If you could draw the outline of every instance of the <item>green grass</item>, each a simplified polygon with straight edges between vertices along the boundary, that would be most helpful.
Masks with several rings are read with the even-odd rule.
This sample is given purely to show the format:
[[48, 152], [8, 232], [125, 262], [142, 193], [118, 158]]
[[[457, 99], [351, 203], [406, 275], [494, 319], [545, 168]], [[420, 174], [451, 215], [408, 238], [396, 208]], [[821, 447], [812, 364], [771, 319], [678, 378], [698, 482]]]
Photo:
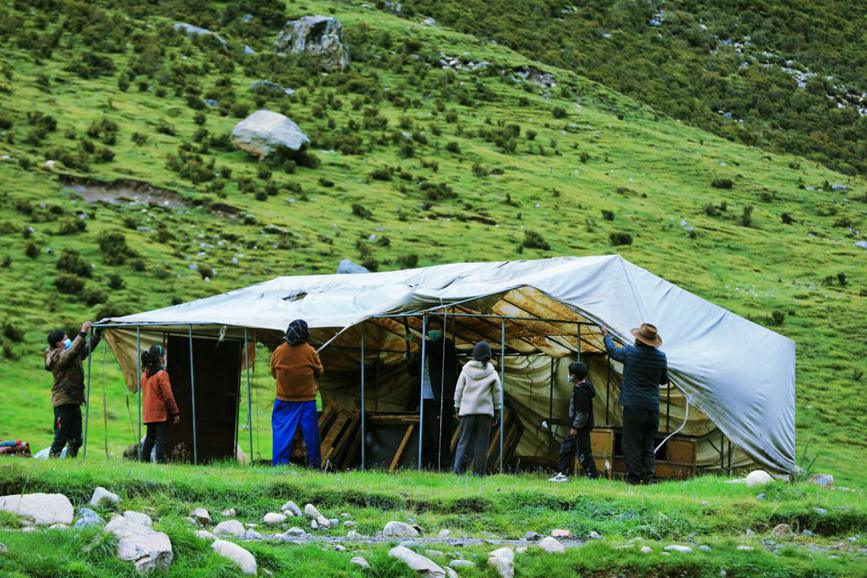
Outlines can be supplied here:
[[[120, 508], [147, 512], [173, 540], [176, 557], [172, 575], [205, 575], [227, 569], [193, 534], [195, 530], [182, 519], [195, 507], [209, 508], [215, 523], [224, 520], [219, 511], [233, 506], [240, 521], [258, 523], [266, 512], [277, 510], [289, 498], [302, 505], [311, 501], [329, 518], [348, 512], [361, 534], [372, 535], [391, 520], [417, 523], [428, 537], [447, 527], [456, 536], [519, 539], [529, 530], [545, 534], [556, 528], [566, 528], [582, 539], [595, 530], [604, 536], [566, 555], [551, 569], [549, 559], [534, 551], [517, 557], [519, 575], [546, 576], [545, 566], [557, 576], [573, 571], [609, 571], [614, 568], [627, 575], [716, 575], [724, 567], [732, 576], [761, 575], [765, 576], [854, 575], [865, 570], [863, 537], [851, 543], [847, 538], [867, 531], [867, 512], [862, 491], [827, 490], [808, 484], [773, 484], [764, 488], [748, 488], [713, 477], [635, 488], [614, 482], [581, 480], [554, 486], [539, 475], [472, 477], [404, 472], [399, 474], [350, 472], [327, 475], [290, 468], [248, 468], [230, 465], [169, 467], [92, 460], [87, 463], [17, 461], [0, 464], [0, 493], [39, 491], [64, 493], [76, 504], [86, 503], [97, 483], [117, 492], [122, 498]], [[355, 575], [347, 560], [355, 555], [368, 556], [378, 576], [403, 576], [406, 572], [386, 559], [387, 545], [343, 543], [349, 550], [336, 553], [328, 543], [299, 546], [247, 543], [261, 565], [279, 574]], [[0, 529], [0, 540], [10, 548], [10, 554], [0, 559], [0, 570], [39, 574], [39, 567], [71, 573], [82, 560], [78, 555], [63, 558], [89, 544], [105, 540], [87, 531], [44, 531], [45, 541], [30, 549], [32, 534]], [[110, 552], [94, 547], [86, 555], [90, 575], [127, 574], [131, 569], [111, 560]], [[468, 572], [466, 576], [494, 576], [484, 565], [487, 553], [497, 546], [465, 547], [439, 543], [430, 548], [459, 553], [480, 563], [479, 573]], [[789, 523], [796, 531], [811, 530], [817, 535], [773, 539], [783, 547], [776, 553], [765, 551], [762, 541], [778, 523]], [[670, 543], [711, 545], [712, 551], [665, 557], [658, 552]], [[841, 550], [810, 552], [808, 544], [827, 546], [842, 543]], [[636, 549], [646, 544], [655, 549], [652, 555], [639, 554]], [[321, 531], [321, 535], [342, 536], [346, 529]], [[737, 545], [752, 545], [754, 552], [738, 552]], [[823, 516], [814, 512], [815, 506], [828, 510]], [[288, 524], [306, 527], [304, 522], [290, 520]], [[111, 510], [103, 507], [101, 514], [109, 517]], [[0, 527], [12, 523], [4, 517]]]

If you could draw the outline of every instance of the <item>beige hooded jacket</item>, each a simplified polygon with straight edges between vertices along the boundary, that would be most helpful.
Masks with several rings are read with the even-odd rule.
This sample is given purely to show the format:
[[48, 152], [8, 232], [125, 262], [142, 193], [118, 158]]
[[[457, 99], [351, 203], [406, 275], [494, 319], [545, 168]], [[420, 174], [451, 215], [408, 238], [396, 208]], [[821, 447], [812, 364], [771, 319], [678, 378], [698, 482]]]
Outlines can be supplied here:
[[455, 394], [455, 409], [460, 416], [471, 415], [488, 415], [493, 416], [495, 411], [500, 411], [500, 379], [493, 365], [489, 362], [485, 364], [474, 360], [464, 365], [456, 385]]

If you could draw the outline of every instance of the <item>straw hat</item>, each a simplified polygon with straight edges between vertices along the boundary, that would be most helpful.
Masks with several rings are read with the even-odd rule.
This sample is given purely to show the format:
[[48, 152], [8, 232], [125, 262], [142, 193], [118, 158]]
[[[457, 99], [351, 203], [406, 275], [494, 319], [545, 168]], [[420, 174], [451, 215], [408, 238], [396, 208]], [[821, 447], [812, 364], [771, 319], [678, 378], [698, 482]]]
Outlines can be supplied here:
[[642, 323], [640, 327], [632, 329], [631, 332], [637, 340], [647, 345], [654, 347], [660, 347], [662, 344], [662, 340], [658, 333], [656, 326], [648, 323]]

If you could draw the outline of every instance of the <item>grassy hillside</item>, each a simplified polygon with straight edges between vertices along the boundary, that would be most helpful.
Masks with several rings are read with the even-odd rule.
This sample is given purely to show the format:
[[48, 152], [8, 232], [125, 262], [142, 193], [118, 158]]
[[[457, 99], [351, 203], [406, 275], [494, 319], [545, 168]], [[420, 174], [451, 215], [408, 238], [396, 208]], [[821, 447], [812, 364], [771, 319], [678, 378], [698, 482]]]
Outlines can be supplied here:
[[[516, 554], [516, 576], [617, 576], [773, 577], [858, 576], [867, 572], [864, 556], [867, 515], [862, 491], [834, 491], [807, 484], [776, 484], [760, 488], [732, 485], [714, 477], [637, 488], [603, 481], [581, 480], [554, 486], [535, 476], [493, 476], [482, 479], [410, 472], [318, 474], [283, 468], [156, 466], [141, 464], [108, 464], [91, 461], [85, 464], [7, 462], [0, 465], [0, 494], [28, 491], [64, 492], [76, 506], [89, 500], [95, 485], [102, 485], [121, 495], [119, 509], [146, 512], [155, 519], [155, 528], [170, 535], [175, 555], [170, 576], [233, 576], [231, 565], [216, 556], [184, 518], [196, 507], [206, 507], [216, 524], [229, 518], [219, 513], [231, 506], [241, 522], [258, 524], [257, 531], [265, 535], [295, 526], [308, 529], [306, 522], [292, 517], [283, 526], [268, 530], [261, 523], [263, 515], [291, 499], [301, 506], [311, 501], [328, 517], [352, 518], [362, 539], [347, 539], [347, 527], [314, 532], [316, 541], [294, 546], [270, 542], [239, 542], [256, 556], [260, 568], [281, 576], [415, 576], [406, 567], [387, 557], [387, 551], [398, 541], [370, 541], [390, 519], [419, 525], [423, 534], [416, 549], [422, 554], [429, 548], [446, 554], [434, 560], [441, 565], [456, 556], [473, 561], [478, 567], [459, 570], [462, 578], [498, 576], [486, 563], [488, 553], [501, 546], [498, 540], [520, 540], [529, 531], [545, 535], [557, 528], [568, 530], [583, 544], [560, 555], [545, 554], [531, 542], [509, 544], [529, 547], [527, 552]], [[111, 541], [92, 531], [43, 530], [35, 534], [21, 534], [14, 519], [0, 517], [0, 539], [10, 550], [0, 558], [0, 572], [8, 576], [53, 575], [122, 576], [135, 574], [131, 565], [114, 559]], [[350, 557], [365, 556], [373, 567], [365, 573], [349, 563]], [[662, 553], [669, 544], [691, 545], [692, 554]], [[778, 524], [790, 524], [796, 534], [776, 537], [771, 531]], [[435, 539], [443, 528], [452, 531], [452, 540]], [[100, 508], [100, 513], [107, 518], [112, 509]], [[640, 553], [642, 546], [651, 547], [651, 554]], [[587, 539], [595, 531], [601, 539]], [[337, 552], [336, 543], [347, 548]]]
[[[867, 14], [858, 0], [797, 0], [782, 2], [771, 0], [503, 0], [407, 0], [398, 12], [407, 17], [435, 16], [442, 24], [506, 45], [547, 63], [570, 69], [646, 103], [674, 117], [732, 140], [810, 157], [846, 173], [864, 175], [867, 170], [867, 83], [864, 28]], [[394, 3], [378, 2], [381, 7], [396, 11]]]
[[[794, 339], [798, 343], [797, 444], [817, 458], [816, 465], [851, 485], [863, 485], [865, 333], [867, 322], [867, 251], [855, 245], [867, 214], [867, 184], [806, 160], [739, 145], [686, 126], [573, 73], [535, 63], [503, 47], [445, 29], [398, 18], [358, 3], [311, 2], [227, 4], [177, 1], [155, 5], [144, 2], [9, 2], [0, 7], [0, 91], [0, 235], [0, 320], [3, 324], [3, 403], [0, 407], [0, 438], [24, 438], [40, 449], [51, 439], [49, 377], [41, 367], [45, 334], [57, 325], [73, 327], [83, 319], [164, 306], [284, 274], [330, 272], [346, 256], [382, 270], [455, 261], [617, 253], [683, 287]], [[353, 62], [349, 72], [324, 74], [300, 57], [274, 57], [270, 49], [282, 21], [307, 14], [334, 14], [343, 23]], [[294, 161], [263, 163], [232, 147], [227, 135], [240, 118], [261, 106], [290, 115], [313, 140], [307, 155]], [[114, 453], [135, 439], [118, 373], [103, 350], [95, 355], [92, 437], [101, 449], [106, 422], [107, 444]], [[166, 209], [126, 203], [89, 203], [65, 183], [75, 176], [109, 181], [134, 179], [178, 194], [184, 208]], [[260, 370], [256, 391], [258, 453], [269, 456], [268, 408], [272, 385]], [[172, 29], [175, 20], [206, 26], [226, 37], [225, 47], [212, 37], [189, 37]], [[296, 91], [292, 96], [252, 93], [255, 80], [271, 80]], [[529, 66], [554, 76], [555, 88], [520, 79]]]

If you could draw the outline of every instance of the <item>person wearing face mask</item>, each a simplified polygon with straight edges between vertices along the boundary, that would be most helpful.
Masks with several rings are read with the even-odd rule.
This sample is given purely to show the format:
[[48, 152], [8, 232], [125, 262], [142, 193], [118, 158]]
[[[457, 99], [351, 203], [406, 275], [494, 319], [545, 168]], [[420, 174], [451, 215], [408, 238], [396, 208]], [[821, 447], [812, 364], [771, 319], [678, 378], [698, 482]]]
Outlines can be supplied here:
[[78, 334], [72, 340], [63, 330], [56, 330], [47, 335], [48, 346], [44, 353], [44, 361], [45, 369], [53, 374], [51, 394], [54, 416], [54, 439], [49, 453], [50, 457], [59, 457], [64, 447], [68, 444], [68, 454], [74, 458], [82, 444], [82, 426], [81, 405], [85, 403], [84, 374], [82, 362], [93, 350], [99, 342], [99, 332], [95, 333], [92, 339], [87, 339], [87, 334], [92, 324], [88, 321], [83, 323]]
[[450, 463], [450, 447], [454, 429], [454, 419], [451, 408], [453, 404], [457, 372], [456, 352], [454, 342], [444, 335], [442, 320], [436, 317], [428, 317], [425, 349], [425, 365], [421, 367], [420, 359], [416, 358], [410, 365], [410, 373], [417, 378], [421, 373], [422, 387], [420, 405], [423, 405], [423, 448], [422, 452], [423, 466], [428, 469], [437, 469], [442, 466], [447, 467]]
[[165, 369], [166, 365], [166, 356], [164, 348], [157, 344], [142, 353], [141, 358], [143, 372], [141, 376], [142, 398], [142, 420], [146, 427], [146, 434], [141, 453], [141, 461], [151, 462], [151, 454], [154, 449], [156, 462], [161, 463], [166, 463], [166, 439], [168, 431], [169, 423], [176, 424], [180, 422], [179, 409], [173, 395], [169, 375]]
[[560, 447], [560, 460], [557, 474], [548, 481], [558, 483], [567, 482], [576, 455], [583, 474], [592, 479], [599, 477], [592, 454], [590, 433], [594, 426], [594, 422], [592, 401], [595, 396], [595, 389], [587, 377], [588, 369], [584, 363], [574, 362], [569, 365], [569, 382], [573, 384], [573, 388], [569, 408], [570, 431]]

